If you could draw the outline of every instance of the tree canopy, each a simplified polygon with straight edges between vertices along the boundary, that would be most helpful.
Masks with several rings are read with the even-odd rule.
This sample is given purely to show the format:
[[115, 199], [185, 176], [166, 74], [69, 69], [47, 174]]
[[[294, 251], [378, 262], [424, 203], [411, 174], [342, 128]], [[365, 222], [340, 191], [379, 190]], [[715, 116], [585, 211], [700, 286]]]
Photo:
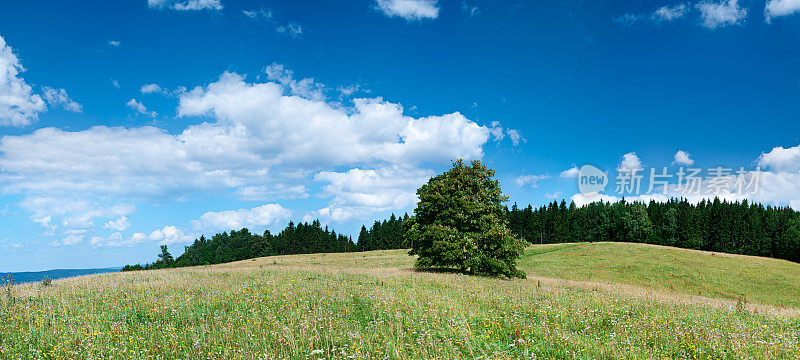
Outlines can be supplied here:
[[417, 255], [416, 266], [420, 268], [455, 268], [467, 273], [512, 277], [525, 277], [524, 273], [516, 267], [516, 261], [524, 249], [524, 242], [512, 233], [507, 224], [505, 203], [508, 198], [502, 194], [498, 180], [494, 179], [494, 172], [477, 160], [468, 165], [458, 159], [447, 172], [432, 178], [417, 191], [419, 201], [412, 217], [407, 222], [404, 234], [406, 241], [411, 247], [410, 255]]

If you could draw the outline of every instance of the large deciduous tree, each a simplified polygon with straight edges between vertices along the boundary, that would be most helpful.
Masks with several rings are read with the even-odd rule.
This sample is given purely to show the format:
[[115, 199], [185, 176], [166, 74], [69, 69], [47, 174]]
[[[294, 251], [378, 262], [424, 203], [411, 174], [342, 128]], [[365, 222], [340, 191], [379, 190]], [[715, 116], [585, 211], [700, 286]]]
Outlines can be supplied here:
[[516, 267], [516, 261], [524, 249], [526, 243], [514, 235], [507, 225], [505, 204], [508, 198], [502, 194], [499, 183], [494, 177], [494, 171], [488, 168], [477, 160], [468, 165], [459, 159], [448, 172], [431, 178], [427, 183], [417, 190], [419, 201], [413, 217], [409, 219], [405, 227], [405, 240], [412, 248], [409, 255], [417, 255], [416, 266], [420, 268], [455, 268], [467, 273], [512, 277], [525, 277], [524, 273]]

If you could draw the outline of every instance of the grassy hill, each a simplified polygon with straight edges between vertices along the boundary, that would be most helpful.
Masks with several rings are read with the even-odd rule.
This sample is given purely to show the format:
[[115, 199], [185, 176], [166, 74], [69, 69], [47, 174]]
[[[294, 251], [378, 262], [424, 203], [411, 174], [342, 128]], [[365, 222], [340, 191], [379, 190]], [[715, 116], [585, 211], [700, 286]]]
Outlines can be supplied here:
[[[614, 244], [575, 244], [531, 247], [521, 263], [533, 278], [525, 280], [505, 280], [409, 270], [412, 261], [402, 250], [344, 254], [299, 255], [262, 258], [215, 266], [97, 275], [54, 281], [51, 287], [29, 284], [13, 287], [11, 299], [0, 293], [0, 358], [51, 359], [404, 359], [496, 359], [519, 358], [552, 359], [644, 359], [648, 358], [727, 359], [750, 358], [795, 359], [800, 356], [800, 318], [707, 306], [695, 306], [540, 280], [538, 276], [659, 287], [666, 283], [650, 279], [658, 266], [676, 268], [683, 257], [672, 249]], [[663, 253], [660, 260], [643, 257], [641, 262], [670, 260], [663, 265], [635, 266], [637, 253]], [[588, 254], [593, 250], [604, 256], [615, 253], [624, 271]], [[725, 277], [703, 271], [700, 279], [712, 279], [725, 286], [735, 286]], [[593, 263], [602, 271], [585, 279], [588, 264]], [[694, 284], [675, 290], [695, 291]], [[714, 261], [724, 257], [708, 255]]]
[[737, 300], [743, 298], [750, 302], [779, 306], [800, 307], [800, 264], [783, 260], [681, 249], [654, 245], [623, 243], [600, 242], [565, 244], [538, 245], [530, 246], [520, 261], [520, 266], [531, 275], [561, 279], [641, 286], [651, 289], [716, 298]]

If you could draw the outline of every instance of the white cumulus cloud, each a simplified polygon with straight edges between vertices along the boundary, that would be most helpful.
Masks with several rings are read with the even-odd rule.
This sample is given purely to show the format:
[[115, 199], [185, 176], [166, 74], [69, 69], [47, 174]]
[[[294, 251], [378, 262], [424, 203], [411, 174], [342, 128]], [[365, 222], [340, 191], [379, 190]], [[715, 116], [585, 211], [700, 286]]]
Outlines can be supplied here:
[[141, 93], [143, 94], [147, 94], [163, 92], [164, 90], [160, 85], [153, 83], [151, 84], [147, 84], [142, 86], [141, 89]]
[[291, 210], [283, 208], [280, 204], [267, 204], [255, 208], [223, 211], [219, 212], [207, 212], [202, 215], [199, 220], [194, 221], [193, 225], [196, 230], [207, 231], [222, 231], [237, 230], [242, 228], [257, 229], [261, 229], [278, 225], [288, 222], [292, 214]]
[[712, 29], [720, 28], [730, 25], [741, 25], [748, 14], [748, 10], [739, 6], [738, 0], [723, 0], [721, 1], [705, 1], [701, 2], [696, 5], [701, 14], [702, 25], [707, 28]]
[[417, 201], [416, 190], [430, 179], [435, 173], [430, 170], [392, 166], [375, 169], [364, 169], [354, 168], [345, 172], [323, 171], [316, 174], [313, 180], [330, 183], [323, 187], [322, 197], [332, 197], [331, 205], [316, 212], [318, 216], [326, 220], [343, 221], [353, 218], [362, 218], [377, 212], [393, 210], [409, 210]]
[[770, 152], [761, 154], [757, 161], [759, 166], [771, 169], [777, 172], [788, 172], [793, 173], [800, 172], [800, 145], [788, 148], [780, 147], [774, 147]]
[[617, 168], [617, 171], [632, 170], [642, 170], [642, 163], [640, 159], [636, 153], [631, 152], [623, 155], [622, 159]]
[[694, 164], [694, 160], [692, 159], [691, 158], [691, 154], [685, 151], [681, 150], [678, 150], [674, 155], [674, 159], [673, 164], [690, 166]]
[[[178, 94], [178, 115], [184, 117], [196, 117], [203, 120], [174, 134], [156, 127], [144, 126], [130, 128], [98, 126], [76, 132], [46, 127], [24, 135], [8, 135], [0, 138], [0, 187], [4, 193], [18, 195], [28, 204], [32, 219], [38, 219], [46, 232], [55, 236], [70, 228], [96, 230], [93, 223], [108, 224], [107, 230], [116, 231], [123, 226], [113, 222], [131, 213], [107, 210], [125, 203], [183, 201], [212, 192], [231, 195], [247, 201], [271, 201], [309, 197], [308, 184], [313, 181], [326, 183], [320, 196], [329, 200], [327, 213], [338, 219], [355, 216], [368, 216], [374, 212], [412, 206], [415, 201], [415, 190], [434, 172], [426, 168], [447, 164], [454, 159], [481, 159], [483, 147], [490, 139], [490, 130], [457, 112], [419, 117], [405, 116], [403, 106], [380, 98], [354, 99], [352, 107], [344, 107], [313, 90], [323, 86], [312, 82], [294, 80], [290, 73], [276, 68], [269, 82], [247, 82], [241, 74], [225, 73], [216, 81]], [[153, 113], [133, 98], [127, 105], [144, 114]], [[134, 241], [133, 236], [123, 235], [120, 241]], [[96, 242], [101, 243], [109, 236], [100, 236]], [[60, 211], [65, 203], [71, 211]], [[68, 243], [75, 243], [78, 237], [72, 237]], [[92, 238], [90, 233], [81, 242]]]
[[33, 93], [31, 86], [26, 83], [23, 78], [19, 76], [25, 69], [20, 62], [18, 58], [14, 53], [12, 48], [6, 44], [4, 38], [0, 35], [0, 125], [23, 126], [30, 124], [38, 119], [38, 114], [46, 110], [45, 101], [38, 95]]
[[580, 171], [578, 167], [574, 166], [570, 168], [561, 172], [559, 176], [561, 178], [577, 178], [579, 175]]
[[800, 12], [800, 0], [768, 0], [765, 6], [765, 22], [770, 23], [774, 17], [778, 17], [791, 15]]
[[410, 21], [414, 20], [429, 19], [434, 19], [438, 17], [439, 13], [439, 8], [436, 0], [377, 0], [376, 7], [385, 14], [390, 17], [400, 17]]

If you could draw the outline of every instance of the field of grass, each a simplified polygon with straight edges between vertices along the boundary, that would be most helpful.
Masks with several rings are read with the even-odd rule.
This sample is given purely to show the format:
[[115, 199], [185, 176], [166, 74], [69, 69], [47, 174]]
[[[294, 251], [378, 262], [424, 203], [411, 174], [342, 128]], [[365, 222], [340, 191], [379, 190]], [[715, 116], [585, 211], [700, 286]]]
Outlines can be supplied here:
[[750, 302], [787, 307], [800, 307], [800, 264], [782, 260], [757, 257], [695, 251], [654, 245], [600, 242], [592, 243], [538, 245], [530, 246], [519, 262], [521, 267], [530, 274], [552, 278], [641, 286], [652, 289], [724, 299], [745, 299]]
[[[53, 281], [53, 285], [27, 284], [13, 287], [11, 299], [0, 293], [0, 359], [467, 359], [665, 359], [796, 359], [800, 357], [800, 322], [798, 318], [703, 306], [694, 306], [630, 297], [604, 291], [551, 284], [534, 279], [508, 280], [409, 270], [413, 262], [402, 250], [346, 254], [302, 255], [263, 258], [215, 266], [87, 276]], [[574, 276], [554, 263], [546, 265], [547, 251], [553, 256], [566, 249], [533, 247], [522, 263], [531, 276]], [[626, 278], [618, 275], [614, 278], [594, 277], [598, 282]]]

